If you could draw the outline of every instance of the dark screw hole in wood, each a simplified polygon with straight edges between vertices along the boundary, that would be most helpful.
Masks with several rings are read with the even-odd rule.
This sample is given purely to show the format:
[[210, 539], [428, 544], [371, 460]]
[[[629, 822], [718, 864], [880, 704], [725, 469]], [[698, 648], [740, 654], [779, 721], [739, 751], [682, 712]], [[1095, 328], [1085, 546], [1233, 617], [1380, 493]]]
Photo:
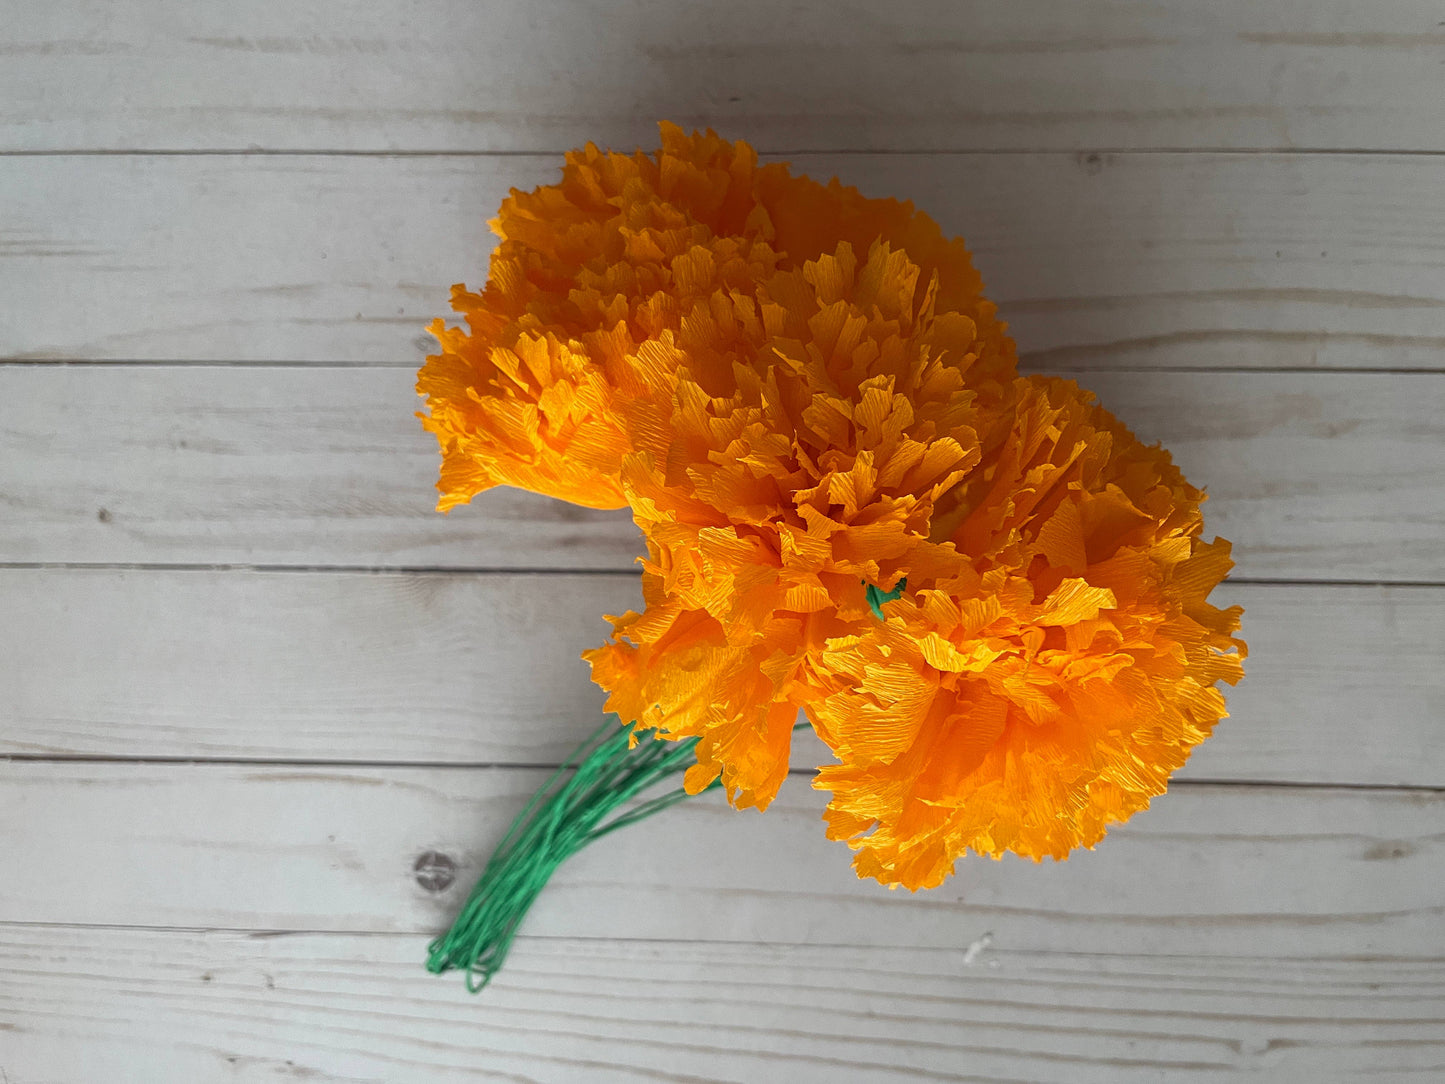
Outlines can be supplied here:
[[446, 890], [455, 880], [456, 863], [450, 856], [435, 851], [428, 851], [419, 856], [413, 866], [416, 883], [427, 892], [438, 893]]

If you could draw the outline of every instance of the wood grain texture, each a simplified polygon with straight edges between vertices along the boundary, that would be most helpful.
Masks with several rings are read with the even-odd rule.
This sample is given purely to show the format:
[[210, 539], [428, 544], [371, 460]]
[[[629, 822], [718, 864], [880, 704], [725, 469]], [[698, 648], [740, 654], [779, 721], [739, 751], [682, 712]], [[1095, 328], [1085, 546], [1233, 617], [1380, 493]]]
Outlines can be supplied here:
[[[510, 490], [496, 490], [446, 517], [431, 512], [437, 457], [434, 443], [412, 417], [411, 371], [375, 368], [86, 367], [0, 366], [0, 497], [9, 507], [0, 525], [0, 562], [232, 563], [305, 566], [626, 569], [639, 549], [636, 531], [624, 512], [594, 512]], [[1207, 531], [1233, 540], [1241, 578], [1438, 582], [1445, 578], [1445, 374], [1144, 373], [1099, 371], [1084, 382], [1145, 441], [1164, 440], [1189, 479], [1208, 488]]]
[[0, 80], [0, 148], [40, 150], [108, 149], [533, 150], [570, 146], [588, 139], [626, 143], [648, 138], [656, 116], [744, 131], [770, 150], [1168, 147], [1445, 149], [1438, 104], [1445, 89], [1439, 7], [1427, 0], [1304, 0], [1267, 4], [1236, 0], [1128, 5], [1099, 0], [1025, 0], [1007, 5], [943, 0], [902, 0], [888, 8], [808, 0], [669, 3], [664, 0], [540, 0], [529, 4], [428, 0], [355, 5], [336, 0], [297, 6], [247, 0], [220, 6], [161, 0], [118, 8], [101, 0], [28, 4], [9, 23]]
[[257, 937], [228, 932], [112, 930], [0, 926], [0, 1038], [13, 1084], [86, 1079], [95, 1064], [124, 1065], [136, 1080], [166, 1084], [200, 1081], [498, 1081], [558, 1084], [788, 1080], [810, 1082], [969, 1081], [1099, 1084], [1254, 1079], [1304, 1084], [1328, 1080], [1423, 1080], [1445, 1068], [1445, 981], [1437, 958], [1161, 955], [1015, 951], [992, 943], [981, 951], [798, 945], [743, 945], [522, 938], [502, 976], [478, 999], [460, 995], [455, 977], [430, 977], [419, 965], [423, 939], [415, 936], [326, 934]]
[[[0, 876], [0, 1084], [485, 1080], [538, 1084], [970, 1081], [1055, 1084], [1445, 1079], [1445, 605], [1445, 24], [1438, 0], [1156, 0], [900, 0], [886, 5], [799, 0], [412, 0], [23, 2], [0, 16]], [[637, 534], [629, 519], [500, 490], [445, 518], [432, 512], [436, 448], [411, 417], [413, 376], [452, 281], [481, 282], [493, 241], [485, 223], [509, 188], [551, 182], [562, 150], [585, 142], [652, 146], [659, 115], [741, 137], [813, 174], [914, 201], [967, 241], [1031, 368], [1073, 374], [1209, 491], [1208, 532], [1234, 539], [1240, 568], [1219, 595], [1244, 605], [1252, 655], [1226, 721], [1155, 805], [1064, 865], [966, 860], [942, 889], [910, 896], [856, 880], [801, 769], [765, 816], [732, 812], [713, 794], [606, 839], [562, 868], [498, 982], [479, 1000], [420, 966], [512, 817], [601, 708], [577, 652], [604, 636], [603, 614], [635, 602]], [[418, 876], [419, 858], [456, 865], [449, 886]], [[794, 766], [822, 762], [817, 739], [799, 737]]]
[[[513, 490], [497, 490], [481, 515], [443, 517], [434, 512], [435, 441], [412, 416], [419, 403], [412, 390], [416, 374], [402, 369], [160, 368], [134, 367], [96, 369], [11, 367], [0, 369], [0, 386], [14, 393], [0, 404], [5, 451], [0, 458], [0, 486], [14, 531], [0, 546], [7, 560], [213, 562], [312, 565], [630, 568], [640, 548], [636, 529], [625, 512], [596, 512]], [[99, 544], [73, 544], [88, 534]]]
[[[557, 764], [599, 721], [604, 700], [577, 654], [606, 636], [603, 616], [640, 605], [633, 576], [372, 574], [13, 569], [0, 572], [0, 609], [13, 617], [0, 625], [0, 701], [8, 709], [0, 754], [479, 764]], [[1436, 588], [1224, 585], [1220, 604], [1242, 604], [1252, 653], [1245, 682], [1228, 693], [1231, 715], [1180, 774], [1183, 779], [1445, 786], [1445, 752], [1437, 738], [1445, 721], [1445, 676], [1436, 664], [1445, 634], [1445, 590]], [[832, 761], [818, 742], [798, 740], [793, 765], [800, 770]]]
[[[565, 864], [529, 916], [528, 933], [549, 936], [958, 948], [991, 931], [1000, 946], [1028, 950], [1246, 955], [1445, 955], [1445, 792], [1180, 784], [1089, 852], [1061, 864], [965, 859], [944, 886], [912, 896], [855, 878], [844, 845], [825, 840], [820, 817], [826, 796], [791, 776], [766, 814], [732, 811], [715, 791], [602, 840]], [[541, 770], [195, 765], [0, 763], [0, 821], [7, 831], [7, 875], [0, 887], [0, 921], [319, 931], [437, 932], [447, 925], [505, 827], [545, 776]], [[413, 872], [417, 858], [433, 850], [456, 862], [456, 881], [443, 892], [424, 891]]]
[[[971, 245], [984, 278], [1031, 364], [1061, 368], [1354, 368], [1439, 369], [1445, 366], [1445, 157], [1220, 154], [795, 155], [797, 169], [821, 177], [840, 176], [872, 195], [910, 198]], [[560, 157], [69, 156], [0, 158], [0, 189], [7, 192], [6, 222], [0, 228], [0, 357], [75, 360], [127, 359], [418, 364], [435, 343], [423, 328], [445, 309], [453, 281], [483, 282], [493, 241], [486, 222], [512, 185], [527, 188], [555, 180]]]

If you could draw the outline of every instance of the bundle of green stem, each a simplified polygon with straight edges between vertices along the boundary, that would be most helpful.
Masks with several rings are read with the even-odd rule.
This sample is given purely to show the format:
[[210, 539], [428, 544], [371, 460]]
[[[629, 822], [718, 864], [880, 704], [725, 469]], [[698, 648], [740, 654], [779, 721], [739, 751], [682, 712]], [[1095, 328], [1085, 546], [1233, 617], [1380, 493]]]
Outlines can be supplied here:
[[[595, 840], [693, 796], [679, 786], [624, 809], [633, 800], [671, 776], [683, 774], [695, 761], [696, 737], [675, 741], [660, 740], [654, 731], [635, 732], [610, 715], [601, 727], [582, 743], [538, 791], [514, 821], [487, 864], [450, 931], [430, 944], [427, 969], [434, 973], [465, 968], [467, 988], [474, 993], [483, 989], [504, 963], [521, 922], [554, 872], [566, 859]], [[705, 790], [720, 786], [718, 779]]]

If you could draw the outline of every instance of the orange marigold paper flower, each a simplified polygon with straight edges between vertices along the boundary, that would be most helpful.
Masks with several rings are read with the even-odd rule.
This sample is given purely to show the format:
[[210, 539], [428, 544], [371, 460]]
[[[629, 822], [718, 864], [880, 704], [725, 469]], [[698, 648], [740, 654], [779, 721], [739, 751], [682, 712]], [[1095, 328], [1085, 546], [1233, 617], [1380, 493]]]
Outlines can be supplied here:
[[913, 260], [938, 277], [939, 305], [974, 319], [990, 364], [1012, 369], [1013, 353], [961, 242], [946, 239], [931, 220], [896, 200], [865, 200], [853, 189], [792, 176], [782, 163], [759, 167], [752, 147], [662, 124], [663, 148], [655, 154], [606, 154], [592, 145], [567, 155], [561, 183], [526, 193], [513, 190], [491, 225], [502, 240], [492, 256], [489, 279], [481, 295], [454, 286], [451, 305], [466, 318], [467, 330], [431, 325], [443, 348], [422, 370], [418, 390], [429, 399], [425, 426], [437, 435], [443, 451], [440, 506], [444, 511], [495, 485], [513, 485], [595, 508], [624, 506], [618, 473], [629, 443], [618, 417], [619, 400], [647, 392], [635, 383], [638, 349], [679, 326], [695, 305], [721, 290], [746, 289], [780, 265], [797, 267], [846, 240], [863, 253], [878, 237], [908, 249]]
[[699, 789], [720, 772], [735, 805], [766, 807], [787, 772], [791, 732], [798, 712], [818, 703], [827, 685], [816, 670], [828, 642], [873, 623], [866, 586], [886, 587], [958, 560], [954, 548], [929, 539], [937, 510], [954, 508], [987, 444], [999, 444], [1013, 384], [986, 370], [969, 383], [980, 349], [973, 321], [956, 313], [936, 312], [937, 275], [922, 287], [920, 267], [880, 240], [860, 266], [848, 242], [795, 270], [780, 271], [749, 296], [736, 291], [694, 311], [679, 334], [663, 337], [661, 366], [674, 375], [671, 414], [653, 412], [623, 464], [623, 486], [650, 549], [644, 568], [645, 612], [616, 618], [614, 643], [589, 654], [598, 683], [611, 692], [608, 709], [671, 737], [699, 736], [698, 765], [688, 784]]
[[814, 707], [818, 728], [842, 763], [821, 768], [816, 786], [834, 793], [827, 815], [830, 837], [851, 842], [859, 874], [916, 888], [939, 884], [964, 852], [1064, 858], [1072, 848], [1096, 844], [1108, 826], [1147, 806], [1226, 711], [1215, 681], [1235, 682], [1242, 676], [1239, 608], [1217, 610], [1205, 598], [1231, 566], [1228, 542], [1203, 542], [1199, 491], [1188, 485], [1162, 449], [1145, 447], [1071, 382], [1034, 378], [1022, 383], [1010, 438], [977, 473], [986, 480], [950, 536], [965, 559], [884, 607], [885, 619], [827, 646], [822, 665], [838, 679]]
[[508, 197], [493, 225], [501, 239], [483, 292], [453, 289], [467, 329], [432, 326], [442, 346], [418, 380], [443, 454], [440, 507], [445, 510], [494, 485], [512, 485], [593, 507], [629, 507], [644, 536], [643, 610], [613, 617], [613, 639], [586, 655], [613, 711], [638, 730], [698, 742], [685, 785], [693, 794], [720, 779], [734, 805], [766, 808], [788, 770], [792, 730], [801, 710], [838, 759], [814, 783], [831, 794], [827, 833], [855, 848], [858, 875], [914, 889], [939, 884], [964, 852], [1063, 857], [1146, 805], [1225, 712], [1216, 683], [1241, 677], [1240, 609], [1215, 609], [1206, 598], [1230, 567], [1228, 543], [1202, 540], [1201, 500], [1160, 448], [1145, 447], [1073, 382], [1017, 376], [1014, 348], [962, 246], [910, 206], [758, 164], [751, 147], [663, 125], [660, 151], [620, 156], [589, 147], [568, 155], [560, 183]]

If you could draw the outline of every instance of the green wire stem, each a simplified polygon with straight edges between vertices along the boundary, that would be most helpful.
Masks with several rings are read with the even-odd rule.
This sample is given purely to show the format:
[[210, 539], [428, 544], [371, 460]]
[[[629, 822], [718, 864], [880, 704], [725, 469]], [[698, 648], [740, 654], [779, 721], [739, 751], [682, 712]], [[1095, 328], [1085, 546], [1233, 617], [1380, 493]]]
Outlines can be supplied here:
[[[467, 989], [474, 994], [484, 988], [504, 963], [521, 922], [555, 871], [567, 858], [599, 838], [693, 796], [679, 786], [615, 816], [609, 816], [645, 790], [693, 765], [697, 737], [674, 741], [660, 740], [653, 730], [635, 732], [610, 715], [605, 723], [581, 744], [534, 795], [513, 822], [487, 864], [450, 930], [428, 946], [427, 970], [438, 974], [453, 969], [465, 969]], [[718, 778], [701, 793], [722, 785]], [[569, 770], [572, 778], [561, 781]]]

